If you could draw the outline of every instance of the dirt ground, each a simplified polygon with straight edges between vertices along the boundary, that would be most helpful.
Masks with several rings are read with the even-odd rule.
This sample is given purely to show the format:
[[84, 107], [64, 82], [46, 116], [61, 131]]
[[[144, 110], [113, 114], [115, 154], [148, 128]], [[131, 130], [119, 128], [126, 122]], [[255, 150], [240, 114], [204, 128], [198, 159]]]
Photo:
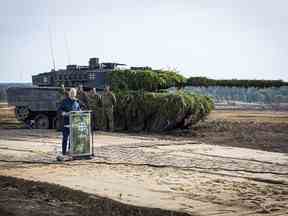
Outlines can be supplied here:
[[187, 134], [180, 133], [181, 136], [192, 137], [204, 142], [217, 145], [241, 147], [277, 152], [288, 153], [288, 112], [257, 111], [222, 111], [215, 111], [209, 116], [208, 120], [195, 126], [192, 131]]
[[[61, 133], [51, 130], [33, 130], [25, 129], [14, 119], [10, 109], [2, 106], [0, 114], [0, 183], [0, 214], [7, 215], [139, 215], [182, 215], [174, 212], [183, 212], [189, 215], [288, 215], [288, 166], [287, 113], [236, 111], [219, 111], [212, 113], [208, 120], [200, 124], [189, 131], [175, 131], [168, 134], [133, 134], [96, 132], [94, 139], [95, 157], [91, 160], [83, 160], [60, 163], [56, 161], [56, 150], [60, 148]], [[170, 212], [159, 210], [159, 208], [174, 211]], [[108, 200], [112, 207], [107, 207]]]
[[72, 190], [69, 188], [57, 185], [36, 182], [10, 177], [6, 177], [0, 176], [0, 215], [6, 216], [21, 215], [25, 216], [54, 215], [64, 216], [93, 215], [115, 215], [115, 214], [124, 216], [129, 215], [135, 215], [139, 216], [146, 215], [153, 215], [158, 216], [162, 215], [183, 216], [188, 215], [183, 213], [179, 213], [158, 209], [138, 207], [124, 204], [106, 198], [102, 198], [92, 194], [88, 194], [77, 190]]

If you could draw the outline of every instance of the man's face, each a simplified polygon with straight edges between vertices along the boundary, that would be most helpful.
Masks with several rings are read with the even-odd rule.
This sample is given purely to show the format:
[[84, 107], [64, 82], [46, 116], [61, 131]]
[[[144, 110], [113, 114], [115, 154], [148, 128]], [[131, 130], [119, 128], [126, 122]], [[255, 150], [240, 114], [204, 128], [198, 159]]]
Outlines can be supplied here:
[[96, 89], [91, 89], [90, 92], [91, 95], [96, 94]]

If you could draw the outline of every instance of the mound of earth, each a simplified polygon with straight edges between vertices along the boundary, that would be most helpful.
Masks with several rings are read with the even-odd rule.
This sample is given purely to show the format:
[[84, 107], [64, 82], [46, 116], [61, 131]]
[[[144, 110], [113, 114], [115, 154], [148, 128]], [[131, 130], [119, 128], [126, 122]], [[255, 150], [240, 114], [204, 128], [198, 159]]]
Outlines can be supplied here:
[[159, 216], [163, 215], [178, 216], [184, 216], [189, 214], [187, 214], [152, 208], [137, 207], [120, 203], [107, 198], [102, 198], [95, 195], [84, 193], [84, 192], [53, 184], [30, 181], [11, 177], [0, 176], [0, 215], [11, 216], [17, 215], [26, 216], [37, 216], [41, 215], [43, 216], [47, 215], [60, 216], [77, 216], [81, 215], [90, 216], [88, 215], [123, 216], [129, 215], [138, 216]]

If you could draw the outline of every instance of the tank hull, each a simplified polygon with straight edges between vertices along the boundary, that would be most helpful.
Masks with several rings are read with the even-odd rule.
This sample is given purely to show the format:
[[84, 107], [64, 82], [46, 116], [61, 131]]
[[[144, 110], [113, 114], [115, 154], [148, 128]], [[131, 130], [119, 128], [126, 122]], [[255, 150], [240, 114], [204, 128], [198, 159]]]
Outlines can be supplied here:
[[7, 90], [7, 94], [8, 106], [15, 106], [15, 112], [17, 120], [22, 121], [36, 128], [44, 129], [57, 127], [58, 123], [57, 113], [57, 109], [60, 103], [63, 96], [60, 92], [60, 88], [56, 87], [12, 87]]

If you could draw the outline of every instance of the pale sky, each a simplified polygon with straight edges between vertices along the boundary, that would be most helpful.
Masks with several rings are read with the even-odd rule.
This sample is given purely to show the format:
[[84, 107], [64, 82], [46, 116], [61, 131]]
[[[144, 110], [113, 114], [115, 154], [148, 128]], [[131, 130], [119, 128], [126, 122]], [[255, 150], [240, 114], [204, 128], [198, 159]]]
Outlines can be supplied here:
[[[51, 70], [52, 64], [49, 46], [49, 24], [52, 34], [52, 39], [57, 69], [66, 67], [69, 62], [67, 52], [70, 56], [70, 63], [82, 65], [87, 65], [89, 57], [98, 57], [103, 61], [114, 61], [132, 66], [151, 66], [155, 68], [175, 68], [186, 77], [193, 76], [205, 76], [216, 79], [229, 79], [233, 78], [244, 79], [282, 79], [288, 81], [288, 63], [287, 59], [288, 49], [288, 1], [284, 0], [137, 0], [4, 0], [0, 0], [0, 81], [31, 81], [31, 75]], [[66, 40], [69, 52], [67, 51]]]

